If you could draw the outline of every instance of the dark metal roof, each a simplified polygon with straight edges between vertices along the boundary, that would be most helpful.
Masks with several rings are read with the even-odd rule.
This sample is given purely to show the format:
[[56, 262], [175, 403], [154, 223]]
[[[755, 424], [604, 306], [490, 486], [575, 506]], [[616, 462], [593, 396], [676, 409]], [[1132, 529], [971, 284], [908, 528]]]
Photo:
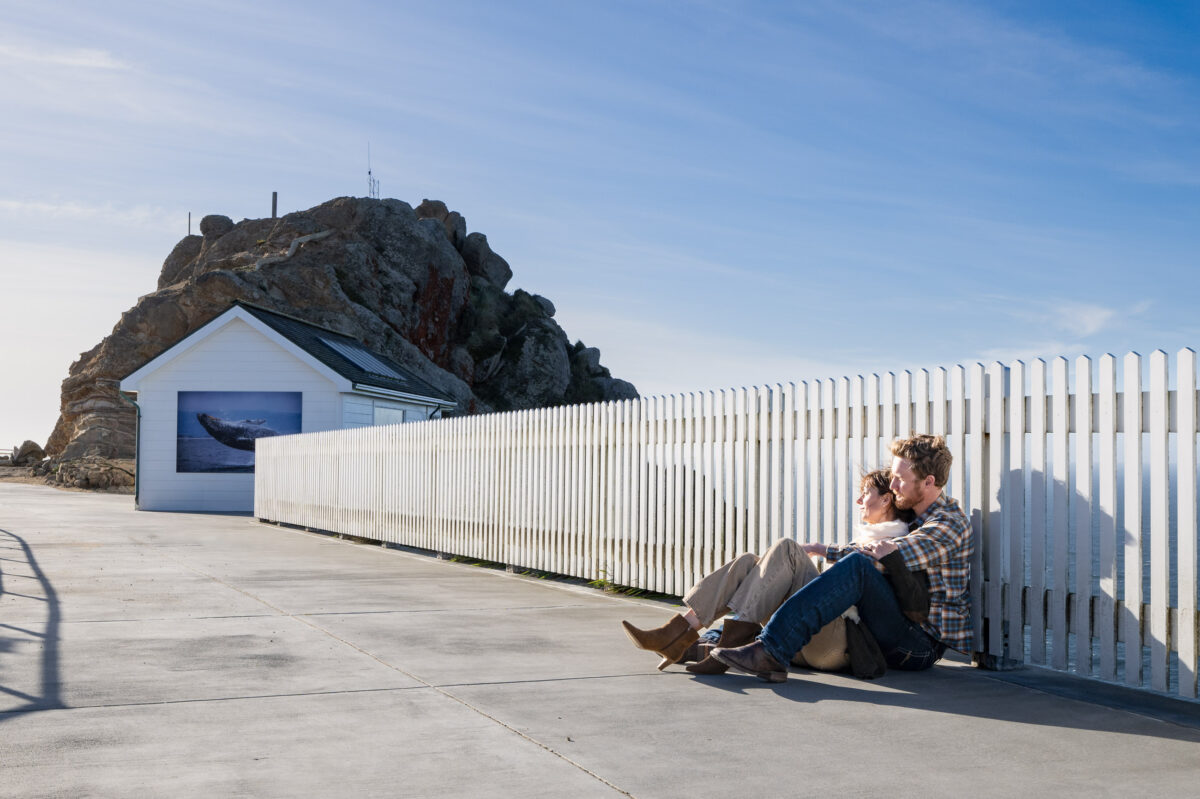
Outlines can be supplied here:
[[[454, 399], [434, 388], [380, 352], [368, 348], [356, 339], [293, 317], [240, 301], [235, 303], [319, 361], [353, 383], [429, 398], [442, 403], [455, 404]], [[379, 371], [370, 371], [362, 365], [371, 365], [372, 360], [378, 362]], [[343, 353], [360, 353], [356, 363]], [[382, 374], [385, 369], [391, 374]]]

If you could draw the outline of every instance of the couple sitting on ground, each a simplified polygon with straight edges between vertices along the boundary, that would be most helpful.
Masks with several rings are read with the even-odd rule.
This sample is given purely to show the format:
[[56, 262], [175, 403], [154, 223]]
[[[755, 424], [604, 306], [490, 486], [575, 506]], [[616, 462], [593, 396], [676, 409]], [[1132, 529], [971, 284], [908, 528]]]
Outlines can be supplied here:
[[[716, 675], [730, 669], [776, 683], [786, 680], [788, 663], [824, 670], [844, 670], [849, 665], [847, 625], [862, 624], [849, 638], [856, 639], [864, 627], [888, 667], [914, 671], [931, 667], [949, 647], [969, 654], [972, 650], [969, 590], [969, 562], [974, 543], [970, 523], [956, 501], [943, 494], [952, 458], [942, 436], [918, 435], [891, 443], [892, 469], [871, 471], [863, 478], [858, 502], [861, 522], [850, 545], [800, 544], [787, 538], [775, 542], [761, 559], [747, 552], [705, 577], [683, 597], [688, 609], [657, 629], [642, 630], [624, 621], [625, 630], [637, 646], [661, 655], [660, 670], [678, 661], [688, 663], [688, 672]], [[822, 556], [833, 565], [819, 575], [809, 556]], [[700, 632], [728, 613], [732, 614], [718, 631]]]

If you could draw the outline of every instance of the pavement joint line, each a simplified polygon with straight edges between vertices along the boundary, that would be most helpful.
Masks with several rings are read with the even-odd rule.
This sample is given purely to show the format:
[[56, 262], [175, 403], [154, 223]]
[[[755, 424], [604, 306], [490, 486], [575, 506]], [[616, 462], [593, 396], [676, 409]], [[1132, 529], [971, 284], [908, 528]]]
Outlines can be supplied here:
[[[110, 619], [84, 619], [66, 620], [62, 622], [63, 626], [91, 624], [119, 624], [165, 622], [193, 622], [197, 621], [278, 618], [282, 616], [307, 617], [333, 616], [424, 614], [451, 613], [501, 612], [506, 613], [539, 610], [568, 610], [588, 607], [582, 604], [574, 605], [519, 606], [500, 608], [488, 608], [408, 609], [376, 610], [370, 611], [320, 611], [308, 613], [288, 613], [281, 611], [270, 614], [232, 614], [228, 615], [145, 617]], [[0, 628], [8, 628], [40, 636], [41, 634], [6, 624], [0, 623]]]
[[385, 667], [400, 673], [502, 727], [512, 733], [567, 763], [624, 796], [636, 799], [633, 794], [625, 790], [561, 752], [529, 735], [467, 701], [419, 676], [385, 660], [352, 642], [345, 639], [303, 616], [292, 614], [249, 592], [167, 554], [179, 565], [191, 571], [263, 604], [282, 615], [295, 620], [312, 628], [374, 660]]
[[[429, 690], [443, 694], [445, 688], [464, 688], [530, 684], [569, 681], [619, 679], [657, 676], [643, 673], [573, 677], [464, 683], [431, 684], [393, 665], [380, 661], [391, 669], [422, 683], [418, 685], [317, 691], [302, 691], [285, 693], [236, 695], [194, 698], [118, 702], [45, 706], [0, 710], [0, 716], [59, 710], [82, 710], [113, 709], [131, 707], [146, 707], [217, 702], [253, 701], [267, 699], [278, 699]], [[42, 698], [30, 695], [0, 685], [0, 691], [31, 702], [37, 702]], [[493, 721], [498, 721], [454, 696], [449, 697]], [[367, 652], [363, 652], [374, 659], [379, 660]], [[536, 740], [529, 739], [541, 746]], [[496, 722], [507, 727], [503, 722]]]

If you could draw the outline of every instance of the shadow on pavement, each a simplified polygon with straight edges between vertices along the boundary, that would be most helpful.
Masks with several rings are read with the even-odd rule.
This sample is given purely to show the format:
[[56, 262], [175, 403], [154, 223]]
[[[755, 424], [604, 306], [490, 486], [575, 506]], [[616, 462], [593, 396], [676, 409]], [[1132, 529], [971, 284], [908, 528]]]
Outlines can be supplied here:
[[[838, 684], [805, 679], [807, 672], [793, 668], [786, 684], [770, 684], [749, 676], [732, 674], [691, 678], [698, 682], [729, 693], [746, 694], [756, 691], [772, 691], [782, 699], [801, 704], [824, 702], [860, 702], [872, 705], [1039, 726], [1138, 735], [1181, 741], [1200, 742], [1200, 706], [1180, 700], [1168, 700], [1163, 707], [1143, 696], [1125, 694], [1114, 700], [1110, 687], [1086, 680], [1066, 678], [1075, 686], [1074, 692], [1054, 689], [1053, 685], [1038, 685], [968, 668], [938, 666], [928, 672], [898, 672], [893, 670], [877, 681], [860, 681], [848, 675], [840, 675]], [[1042, 696], [1028, 696], [1027, 691]], [[1126, 713], [1112, 713], [1113, 708]]]
[[[23, 538], [0, 528], [0, 602], [10, 597], [35, 603], [41, 608], [42, 624], [21, 621], [18, 625], [0, 621], [0, 693], [25, 702], [0, 712], [0, 723], [24, 712], [65, 707], [60, 694], [59, 663], [59, 640], [60, 606], [55, 590], [41, 569], [28, 543]], [[13, 683], [12, 668], [25, 653], [36, 649], [40, 654], [40, 667], [32, 671], [38, 675], [38, 691], [21, 690]], [[30, 673], [21, 668], [17, 673]], [[17, 581], [29, 581], [28, 586]]]

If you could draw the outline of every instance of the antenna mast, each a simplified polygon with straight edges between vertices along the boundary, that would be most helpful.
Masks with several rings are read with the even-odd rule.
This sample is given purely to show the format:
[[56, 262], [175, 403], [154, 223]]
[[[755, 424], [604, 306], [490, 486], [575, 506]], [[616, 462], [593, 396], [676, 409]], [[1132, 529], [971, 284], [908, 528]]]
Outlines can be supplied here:
[[367, 148], [368, 174], [368, 196], [375, 199], [379, 199], [379, 181], [373, 177], [371, 166], [370, 153], [370, 145], [368, 141]]

